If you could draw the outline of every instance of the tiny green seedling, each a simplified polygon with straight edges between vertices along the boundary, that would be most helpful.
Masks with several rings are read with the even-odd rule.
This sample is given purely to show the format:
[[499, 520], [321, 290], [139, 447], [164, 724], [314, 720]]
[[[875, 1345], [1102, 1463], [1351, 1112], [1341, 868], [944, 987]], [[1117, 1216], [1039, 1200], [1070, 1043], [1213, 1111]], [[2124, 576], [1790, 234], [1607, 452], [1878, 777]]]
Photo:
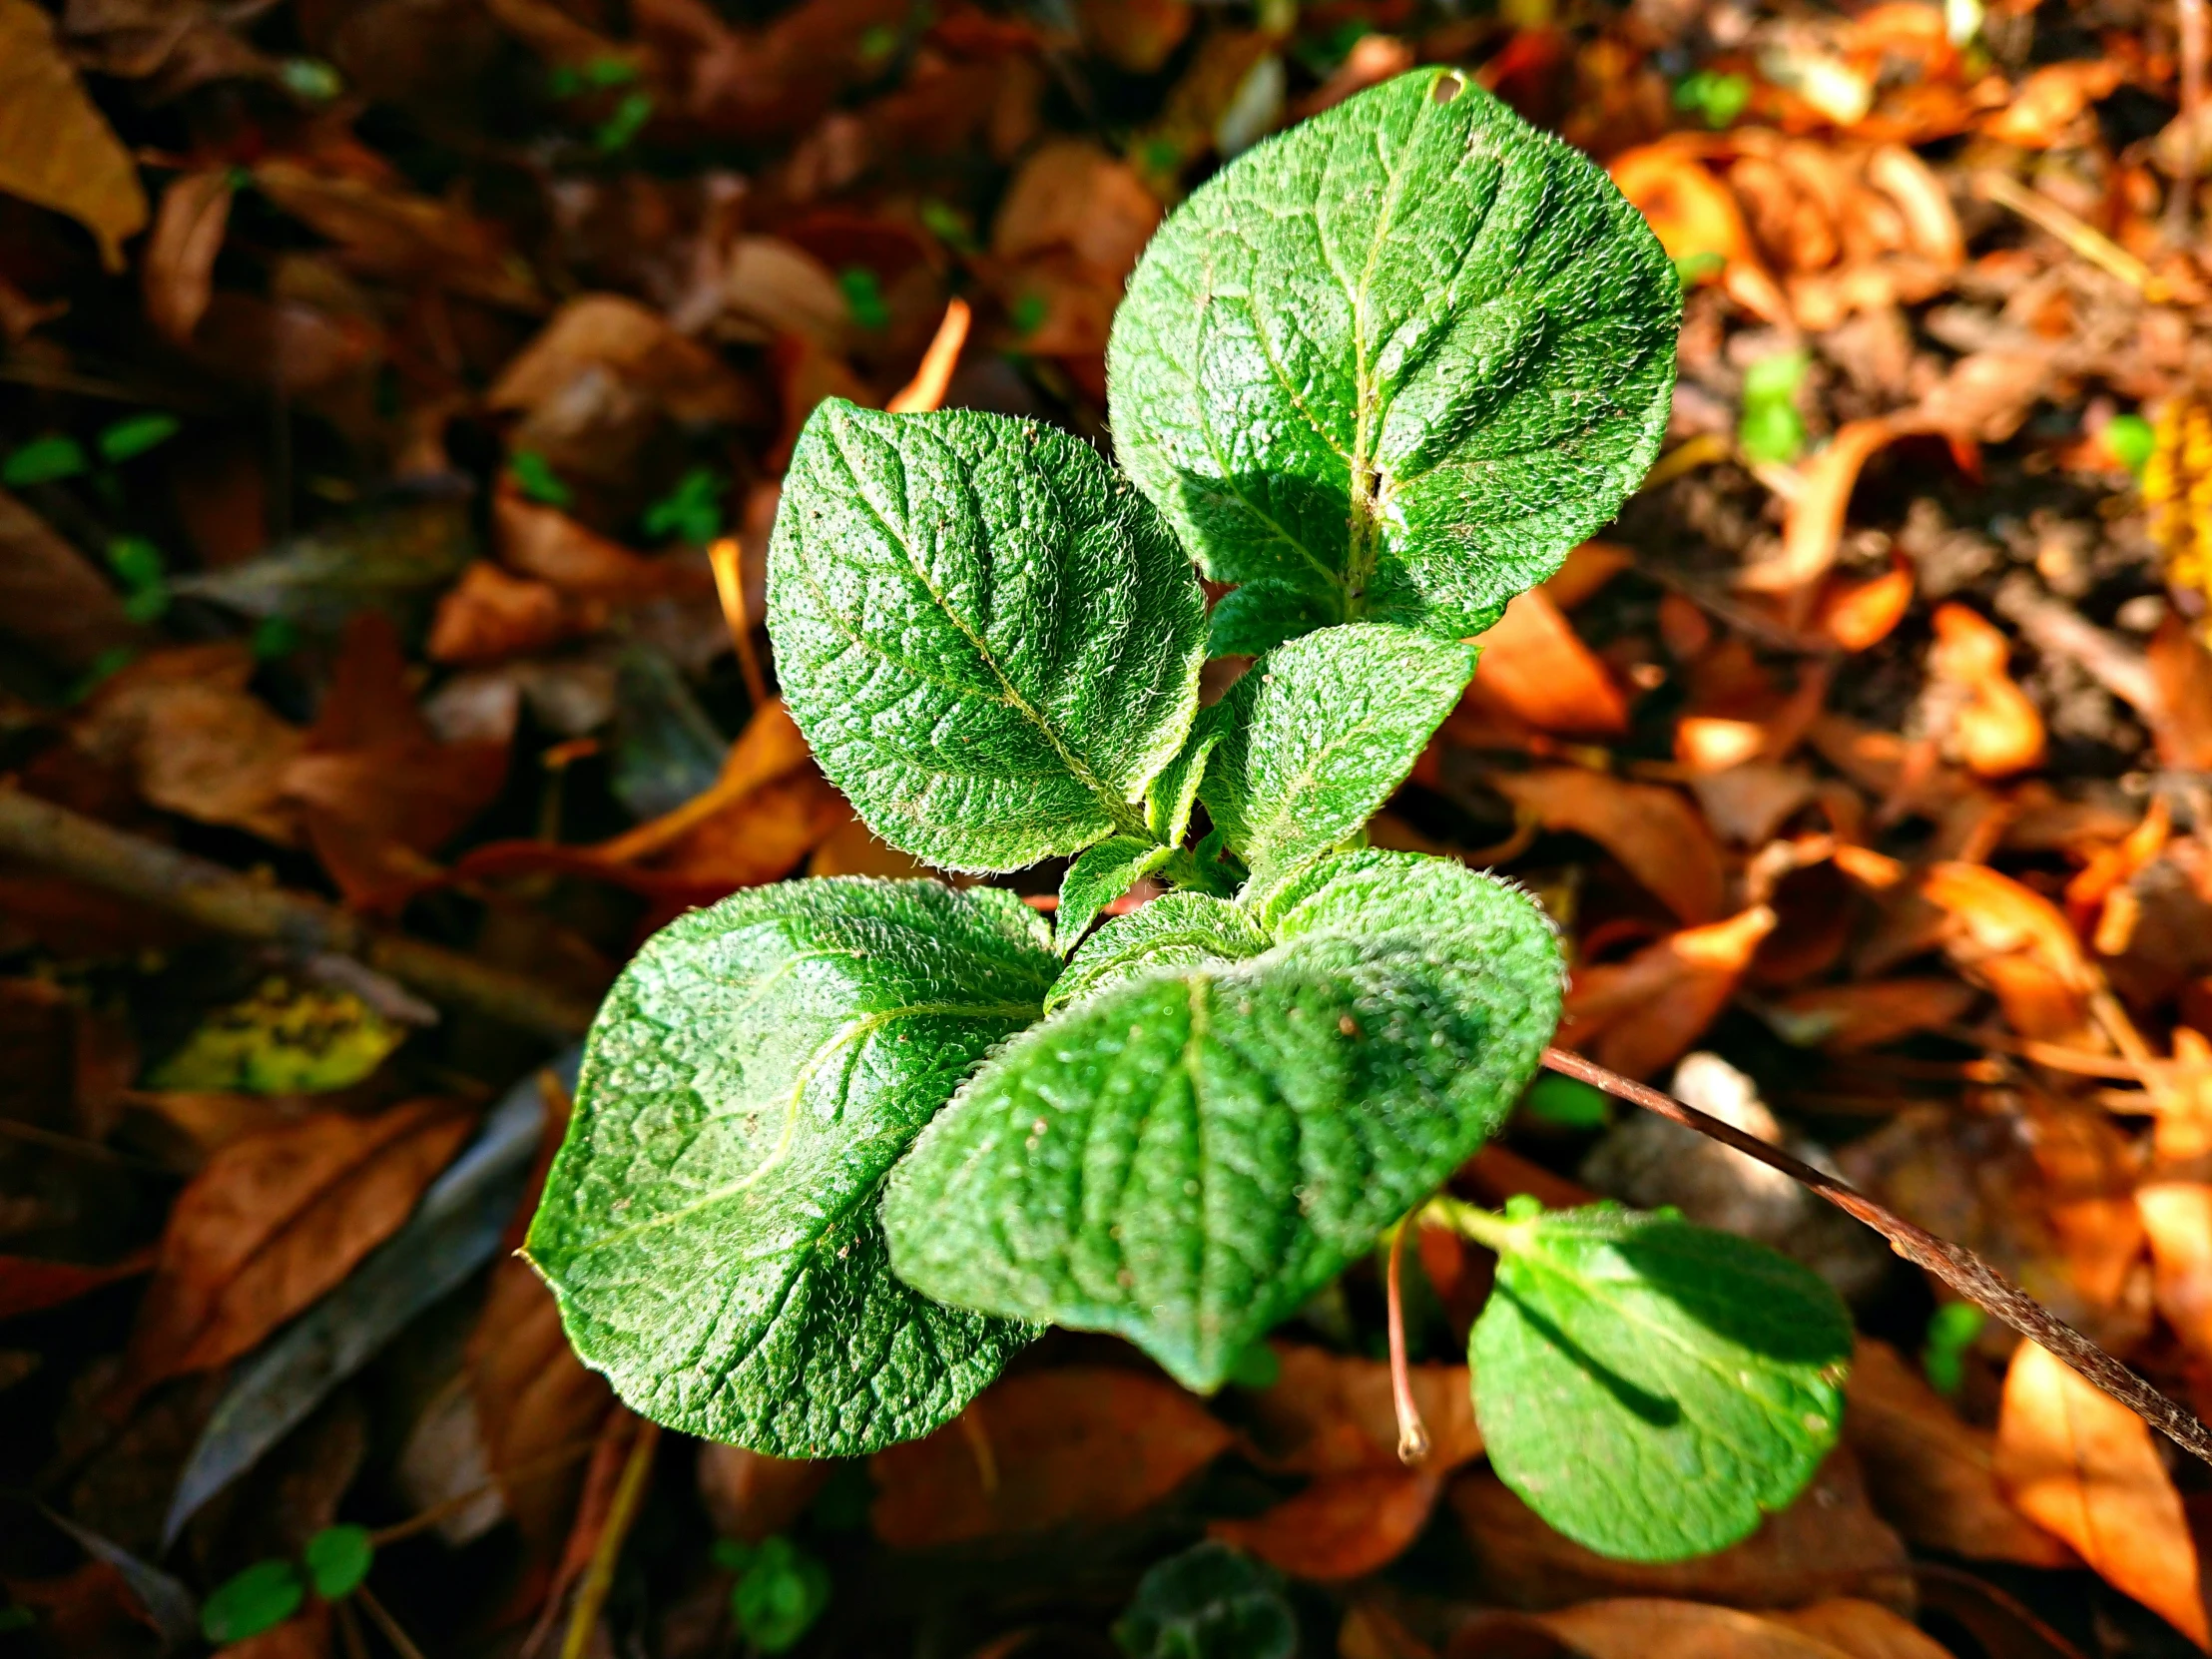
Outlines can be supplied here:
[[[1474, 637], [1612, 515], [1651, 464], [1669, 413], [1681, 288], [1659, 242], [1599, 170], [1451, 71], [1424, 69], [1376, 88], [1242, 155], [1170, 217], [1136, 270], [1110, 338], [1111, 416], [1121, 468], [1059, 430], [979, 412], [886, 415], [832, 399], [815, 410], [793, 455], [770, 553], [770, 621], [784, 693], [821, 766], [881, 839], [943, 868], [992, 874], [1067, 859], [1053, 925], [1002, 888], [836, 877], [745, 890], [664, 928], [620, 976], [591, 1034], [570, 1126], [527, 1241], [579, 1352], [637, 1410], [674, 1427], [784, 1456], [854, 1456], [945, 1424], [1049, 1324], [1121, 1334], [1194, 1390], [1266, 1382], [1258, 1345], [1417, 1210], [1500, 1252], [1498, 1291], [1474, 1332], [1476, 1405], [1499, 1472], [1547, 1520], [1592, 1547], [1654, 1560], [1721, 1548], [1796, 1494], [1836, 1435], [1850, 1324], [1832, 1292], [1773, 1253], [1659, 1216], [1479, 1211], [1430, 1200], [1522, 1096], [1559, 1018], [1563, 969], [1553, 927], [1528, 894], [1449, 859], [1367, 848], [1363, 827], [1408, 772], [1473, 675]], [[1229, 653], [1259, 659], [1226, 696], [1200, 709], [1201, 665]], [[1170, 890], [1125, 916], [1097, 918], [1143, 876]], [[1208, 612], [1198, 573], [1231, 591]]]

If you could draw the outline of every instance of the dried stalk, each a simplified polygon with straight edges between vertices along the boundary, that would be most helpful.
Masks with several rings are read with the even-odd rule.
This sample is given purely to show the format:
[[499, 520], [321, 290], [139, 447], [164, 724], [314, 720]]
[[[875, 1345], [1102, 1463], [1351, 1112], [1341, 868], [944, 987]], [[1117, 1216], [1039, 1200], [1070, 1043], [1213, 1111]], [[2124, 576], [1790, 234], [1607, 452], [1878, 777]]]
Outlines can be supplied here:
[[2038, 1345], [2200, 1459], [2212, 1464], [2212, 1436], [2193, 1414], [2149, 1385], [2133, 1372], [2009, 1282], [1973, 1252], [1925, 1231], [1847, 1185], [1750, 1134], [1655, 1089], [1623, 1077], [1568, 1051], [1547, 1047], [1543, 1064], [1717, 1141], [1787, 1175], [1885, 1237], [1897, 1254], [1936, 1275], [1971, 1304]]
[[1398, 1428], [1397, 1456], [1402, 1464], [1415, 1467], [1425, 1461], [1433, 1445], [1411, 1389], [1401, 1284], [1401, 1256], [1409, 1218], [1400, 1220], [1390, 1232], [1386, 1263], [1387, 1340], [1393, 1404]]
[[641, 1417], [604, 1524], [578, 1591], [559, 1659], [583, 1659], [610, 1590], [623, 1545], [640, 1506], [661, 1432], [659, 1423]]
[[274, 946], [306, 963], [327, 956], [350, 958], [415, 989], [433, 1002], [477, 1012], [552, 1038], [569, 1041], [588, 1027], [593, 1009], [546, 986], [435, 945], [371, 925], [332, 904], [253, 880], [222, 865], [133, 834], [14, 789], [0, 788], [0, 857], [17, 859], [187, 920], [205, 929]]

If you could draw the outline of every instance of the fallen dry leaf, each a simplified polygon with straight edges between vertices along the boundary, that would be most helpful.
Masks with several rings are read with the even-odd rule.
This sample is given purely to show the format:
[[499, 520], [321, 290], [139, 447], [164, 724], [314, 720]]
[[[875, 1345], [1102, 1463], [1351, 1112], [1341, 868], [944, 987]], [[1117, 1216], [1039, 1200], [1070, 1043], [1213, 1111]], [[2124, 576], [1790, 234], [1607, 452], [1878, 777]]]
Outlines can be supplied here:
[[1326, 1582], [1353, 1579], [1381, 1569], [1402, 1552], [1424, 1528], [1439, 1492], [1439, 1477], [1430, 1471], [1398, 1468], [1328, 1475], [1315, 1480], [1305, 1490], [1248, 1519], [1220, 1519], [1209, 1523], [1208, 1534], [1296, 1576]]
[[1948, 860], [1932, 866], [1922, 881], [1921, 894], [1943, 914], [1946, 949], [1955, 965], [1995, 993], [2008, 1021], [2021, 1036], [2093, 1048], [2097, 1045], [2089, 1033], [2087, 997], [2096, 980], [2076, 935], [2056, 905], [2009, 877], [1979, 864]]
[[1876, 1509], [1915, 1545], [1968, 1558], [2003, 1560], [2044, 1567], [2066, 1566], [2077, 1558], [2056, 1537], [2022, 1517], [1997, 1486], [1991, 1431], [1969, 1425], [1887, 1344], [1861, 1338], [1848, 1381], [1844, 1437], [1858, 1458]]
[[1765, 905], [1756, 905], [1726, 920], [1673, 933], [1622, 961], [1573, 968], [1557, 1041], [1629, 1077], [1650, 1077], [1685, 1054], [1729, 1002], [1760, 944], [1777, 925], [1776, 911]]
[[1918, 1031], [1939, 1029], [1962, 1022], [1979, 997], [1974, 988], [1955, 979], [1925, 977], [1818, 986], [1793, 993], [1776, 1004], [1776, 1010], [1787, 1018], [1791, 1041], [1816, 1045], [1831, 1053], [1847, 1053], [1880, 1046]]
[[2178, 1495], [2147, 1424], [2033, 1343], [2021, 1342], [2007, 1372], [1993, 1457], [1998, 1479], [2024, 1513], [2070, 1544], [2105, 1580], [2157, 1612], [2203, 1648], [2212, 1649], [2196, 1548]]
[[134, 161], [87, 94], [55, 35], [52, 19], [32, 0], [0, 0], [0, 191], [73, 217], [94, 235], [107, 270], [120, 273], [126, 266], [121, 244], [146, 226], [150, 210]]
[[217, 1152], [177, 1199], [162, 1239], [157, 1266], [129, 1351], [126, 1387], [133, 1395], [167, 1377], [220, 1365], [245, 1353], [339, 1282], [360, 1259], [402, 1225], [419, 1194], [451, 1157], [470, 1128], [470, 1116], [445, 1100], [421, 1100], [363, 1118], [326, 1112], [245, 1137]]
[[1702, 817], [1680, 794], [1663, 786], [1635, 783], [1579, 767], [1549, 767], [1522, 773], [1490, 772], [1489, 785], [1535, 817], [1547, 830], [1579, 833], [1599, 843], [1685, 923], [1710, 922], [1722, 912], [1726, 880], [1720, 849]]
[[142, 283], [148, 320], [166, 336], [181, 346], [190, 342], [213, 297], [213, 269], [226, 235], [234, 190], [228, 170], [209, 170], [179, 175], [165, 190], [143, 261]]
[[1950, 1659], [1947, 1651], [1887, 1606], [1845, 1598], [1826, 1601], [1796, 1613], [1755, 1614], [1685, 1601], [1638, 1597], [1603, 1600], [1541, 1617], [1539, 1622], [1589, 1659]]
[[1905, 1542], [1870, 1507], [1856, 1461], [1846, 1448], [1832, 1454], [1790, 1508], [1768, 1517], [1751, 1537], [1715, 1554], [1672, 1563], [1617, 1562], [1584, 1549], [1544, 1525], [1488, 1470], [1464, 1472], [1452, 1484], [1448, 1496], [1479, 1562], [1478, 1582], [1487, 1597], [1509, 1606], [1538, 1610], [1561, 1608], [1604, 1595], [1674, 1596], [1752, 1609], [1786, 1608], [1833, 1596], [1859, 1596], [1904, 1609], [1912, 1603]]
[[424, 648], [431, 661], [452, 664], [482, 663], [541, 650], [562, 640], [593, 631], [600, 617], [573, 603], [549, 583], [512, 575], [494, 564], [479, 560], [465, 569], [456, 583], [440, 598]]
[[2160, 759], [2164, 765], [2181, 770], [2212, 770], [2212, 656], [2194, 630], [2176, 614], [2167, 614], [2148, 646], [2147, 662], [2157, 704], [2150, 720]]
[[1913, 569], [1901, 562], [1884, 575], [1857, 582], [1833, 581], [1824, 593], [1816, 611], [1815, 628], [1843, 649], [1852, 652], [1868, 650], [1889, 636], [1908, 613], [1916, 590]]
[[606, 1381], [585, 1369], [568, 1345], [551, 1292], [527, 1262], [511, 1257], [499, 1263], [466, 1350], [466, 1372], [485, 1461], [507, 1509], [532, 1552], [549, 1551], [561, 1541], [583, 1477], [583, 1460], [560, 1461], [561, 1451], [592, 1442], [615, 1404]]
[[143, 638], [143, 630], [129, 618], [119, 594], [72, 545], [12, 493], [0, 489], [0, 629], [69, 673], [85, 673], [108, 652], [130, 649]]
[[284, 721], [247, 689], [257, 665], [244, 642], [229, 641], [151, 651], [105, 682], [87, 702], [73, 726], [73, 741], [88, 755], [129, 778], [148, 804], [203, 822], [245, 829], [280, 845], [296, 844], [300, 832], [297, 810], [287, 798], [289, 770], [306, 749], [306, 733]]
[[500, 561], [512, 572], [547, 584], [572, 598], [614, 605], [632, 603], [669, 593], [703, 594], [712, 587], [711, 573], [698, 566], [642, 555], [592, 530], [560, 509], [527, 500], [511, 489], [502, 489], [493, 501], [493, 524]]
[[959, 1418], [926, 1437], [875, 1453], [868, 1465], [878, 1487], [870, 1515], [876, 1535], [893, 1548], [915, 1549], [1079, 1523], [1098, 1525], [1133, 1515], [1162, 1498], [1230, 1445], [1233, 1435], [1194, 1398], [1173, 1385], [1129, 1371], [1070, 1368], [1007, 1377], [973, 1401]]
[[[1268, 1466], [1320, 1476], [1401, 1468], [1397, 1453], [1398, 1431], [1388, 1364], [1281, 1341], [1273, 1345], [1281, 1370], [1275, 1384], [1247, 1396], [1249, 1429], [1256, 1450]], [[1441, 1474], [1480, 1454], [1482, 1442], [1474, 1421], [1468, 1370], [1462, 1366], [1414, 1365], [1408, 1372], [1413, 1398], [1430, 1435], [1431, 1449], [1422, 1466], [1428, 1472]]]
[[1936, 688], [1948, 688], [1959, 701], [1950, 714], [1950, 736], [1960, 760], [1977, 776], [1996, 778], [2039, 766], [2045, 755], [2045, 734], [2040, 714], [2006, 672], [2011, 643], [1993, 625], [1962, 605], [1946, 604], [1937, 608], [1933, 618], [1936, 640], [1929, 657], [1930, 677]]
[[1800, 491], [1788, 506], [1781, 549], [1773, 559], [1746, 568], [1737, 578], [1739, 586], [1750, 591], [1782, 595], [1807, 595], [1829, 570], [1842, 535], [1852, 495], [1867, 461], [1899, 435], [1899, 427], [1885, 416], [1853, 421], [1840, 428], [1827, 445], [1802, 466]]
[[8, 1319], [61, 1306], [108, 1285], [148, 1272], [155, 1265], [152, 1251], [141, 1251], [109, 1265], [95, 1266], [0, 1254], [0, 1319]]
[[1555, 603], [1539, 588], [1515, 596], [1498, 623], [1476, 639], [1480, 650], [1472, 692], [1541, 731], [1564, 734], [1619, 735], [1628, 729], [1628, 702], [1600, 662], [1580, 640]]

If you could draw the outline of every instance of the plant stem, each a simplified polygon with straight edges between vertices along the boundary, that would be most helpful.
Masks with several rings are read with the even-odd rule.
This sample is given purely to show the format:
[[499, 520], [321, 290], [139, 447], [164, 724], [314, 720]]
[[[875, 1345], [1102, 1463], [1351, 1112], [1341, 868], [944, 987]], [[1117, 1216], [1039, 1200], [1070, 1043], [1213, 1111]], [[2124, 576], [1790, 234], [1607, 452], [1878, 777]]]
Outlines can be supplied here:
[[[1885, 1237], [1897, 1254], [1936, 1276], [1974, 1306], [2041, 1347], [2200, 1459], [2212, 1464], [2212, 1437], [2196, 1416], [2145, 1382], [2140, 1377], [2020, 1290], [1971, 1251], [1931, 1234], [1850, 1187], [1752, 1135], [1646, 1085], [1627, 1079], [1578, 1055], [1554, 1047], [1545, 1049], [1543, 1064], [1715, 1140], [1791, 1177]], [[1511, 1225], [1456, 1201], [1436, 1200], [1451, 1205], [1452, 1223], [1486, 1244], [1459, 1212], [1470, 1211], [1493, 1227]]]
[[582, 1659], [610, 1590], [623, 1544], [640, 1505], [661, 1432], [659, 1423], [641, 1417], [603, 1527], [575, 1601], [561, 1650], [561, 1659]]
[[1411, 1389], [1401, 1287], [1401, 1256], [1409, 1218], [1402, 1218], [1390, 1231], [1385, 1271], [1388, 1349], [1393, 1402], [1398, 1426], [1397, 1454], [1402, 1464], [1415, 1467], [1427, 1458], [1432, 1444]]
[[1423, 1213], [1433, 1217], [1438, 1224], [1501, 1256], [1516, 1250], [1521, 1242], [1521, 1226], [1496, 1213], [1443, 1194], [1438, 1194], [1430, 1200]]
[[393, 1648], [401, 1655], [401, 1659], [426, 1659], [421, 1650], [412, 1640], [366, 1584], [362, 1583], [356, 1587], [353, 1595]]

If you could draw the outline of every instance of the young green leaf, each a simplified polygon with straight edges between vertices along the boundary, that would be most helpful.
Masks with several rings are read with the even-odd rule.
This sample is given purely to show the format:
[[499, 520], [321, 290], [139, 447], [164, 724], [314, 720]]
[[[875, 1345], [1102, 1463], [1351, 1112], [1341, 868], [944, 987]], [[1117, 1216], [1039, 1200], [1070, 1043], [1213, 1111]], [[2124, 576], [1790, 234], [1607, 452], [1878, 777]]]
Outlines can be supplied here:
[[809, 418], [787, 477], [770, 553], [770, 626], [790, 707], [822, 766], [883, 840], [950, 868], [1003, 871], [1072, 852], [1116, 832], [1150, 838], [1142, 806], [1147, 787], [1180, 750], [1195, 713], [1205, 628], [1201, 589], [1164, 523], [1086, 443], [1037, 424], [965, 410], [890, 416], [830, 398]]
[[1186, 835], [1204, 775], [1222, 735], [1218, 730], [1195, 729], [1179, 753], [1153, 781], [1146, 798], [1146, 823], [1153, 839], [1171, 847], [1180, 845]]
[[1265, 951], [1272, 941], [1242, 906], [1206, 893], [1185, 889], [1167, 893], [1125, 916], [1113, 918], [1079, 946], [1046, 998], [1047, 1012], [1129, 978], [1158, 969], [1246, 960]]
[[1127, 1336], [1191, 1388], [1219, 1386], [1248, 1346], [1300, 1306], [1449, 1175], [1498, 1123], [1534, 1068], [1557, 1015], [1560, 975], [1551, 928], [1524, 895], [1451, 864], [1463, 884], [1447, 913], [1432, 917], [1401, 907], [1349, 911], [1344, 925], [1308, 931], [1249, 960], [1157, 968], [1083, 996], [998, 1051], [919, 1138], [888, 1183], [882, 1212], [895, 1274], [926, 1294], [957, 1306]]
[[1707, 1553], [1737, 1542], [1799, 1493], [1837, 1439], [1853, 1338], [1848, 1310], [1813, 1272], [1749, 1240], [1688, 1225], [1670, 1211], [1643, 1215], [1609, 1205], [1543, 1214], [1528, 1200], [1477, 1234], [1499, 1252], [1496, 1286], [1470, 1338], [1474, 1402], [1488, 1454], [1499, 1476], [1548, 1524], [1588, 1548], [1619, 1558], [1660, 1562]]
[[1172, 855], [1175, 847], [1134, 836], [1116, 835], [1083, 850], [1064, 874], [1055, 921], [1055, 948], [1063, 955], [1073, 948], [1102, 909], [1129, 891], [1138, 880], [1156, 871]]
[[337, 1600], [351, 1593], [364, 1580], [374, 1561], [374, 1543], [367, 1529], [356, 1524], [340, 1524], [321, 1529], [308, 1539], [302, 1550], [302, 1560], [315, 1593], [324, 1600]]
[[286, 1559], [268, 1559], [253, 1564], [217, 1587], [201, 1606], [202, 1632], [209, 1641], [220, 1645], [243, 1641], [276, 1627], [293, 1615], [304, 1602], [305, 1587], [295, 1566]]
[[747, 890], [672, 923], [645, 945], [614, 986], [589, 1038], [573, 1115], [525, 1248], [555, 1292], [574, 1349], [638, 1410], [681, 1430], [783, 1456], [853, 1455], [926, 1432], [955, 1413], [1034, 1333], [1025, 1327], [927, 1303], [889, 1275], [874, 1199], [886, 1171], [985, 1051], [1035, 1018], [1056, 969], [1041, 920], [1008, 892], [839, 877]]
[[1473, 675], [1475, 649], [1390, 625], [1357, 624], [1309, 634], [1272, 652], [1251, 670], [1204, 716], [1206, 732], [1222, 734], [1198, 792], [1217, 828], [1250, 867], [1255, 891], [1261, 891], [1359, 830], [1408, 772]]
[[779, 1533], [749, 1551], [731, 1596], [733, 1620], [739, 1633], [762, 1653], [780, 1654], [795, 1646], [829, 1606], [833, 1582], [826, 1563]]
[[1298, 1626], [1281, 1572], [1214, 1539], [1154, 1565], [1139, 1582], [1134, 1600], [1112, 1631], [1116, 1644], [1129, 1659], [1291, 1659], [1298, 1647]]
[[1255, 650], [1325, 621], [1387, 620], [1456, 639], [1481, 631], [1509, 598], [1552, 573], [1569, 548], [1606, 522], [1653, 461], [1670, 409], [1681, 290], [1658, 239], [1597, 167], [1449, 69], [1424, 68], [1372, 89], [1247, 152], [1194, 193], [1149, 244], [1114, 322], [1108, 356], [1112, 424], [1123, 463], [1217, 580], [1241, 585], [1214, 649]]

